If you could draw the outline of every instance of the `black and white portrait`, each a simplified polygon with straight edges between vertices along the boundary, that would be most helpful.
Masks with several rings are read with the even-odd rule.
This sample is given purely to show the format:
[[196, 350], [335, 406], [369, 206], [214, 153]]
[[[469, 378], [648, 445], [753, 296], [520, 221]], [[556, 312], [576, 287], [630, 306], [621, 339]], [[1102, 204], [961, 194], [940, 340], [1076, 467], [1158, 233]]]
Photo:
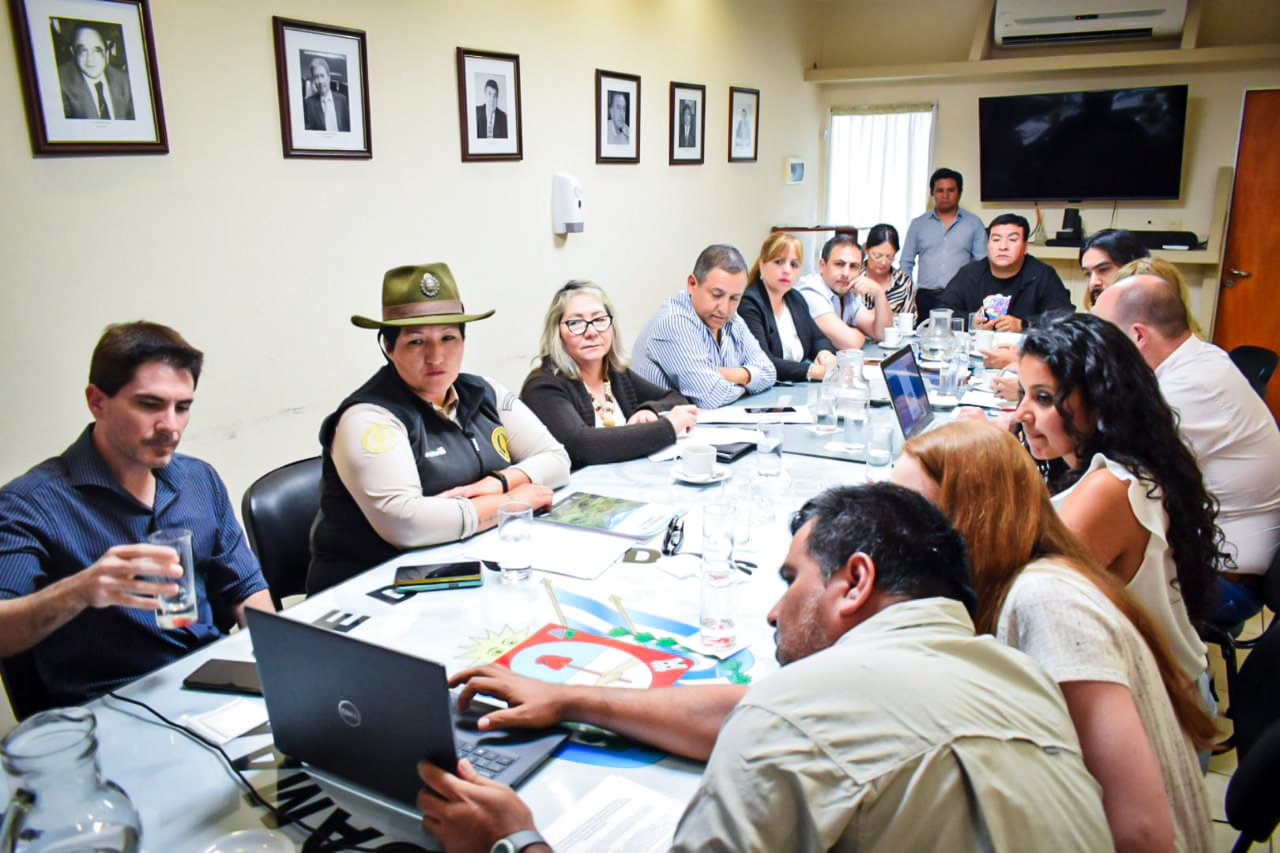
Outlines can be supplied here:
[[308, 130], [349, 133], [351, 128], [345, 55], [325, 54], [305, 49], [299, 51], [299, 65], [303, 80], [303, 102], [304, 128]]
[[596, 70], [597, 162], [639, 162], [640, 80], [639, 76]]
[[275, 17], [273, 21], [284, 157], [367, 158], [372, 157], [367, 65], [364, 31]]
[[457, 68], [460, 136], [463, 161], [504, 160], [522, 160], [522, 139], [520, 101], [519, 56], [457, 47]]
[[729, 134], [729, 162], [748, 162], [757, 160], [758, 144], [759, 101], [760, 95], [758, 90], [735, 87], [730, 87]]
[[34, 154], [65, 155], [111, 153], [164, 153], [168, 152], [148, 6], [143, 0], [11, 0], [19, 70], [27, 103]]
[[670, 165], [704, 163], [703, 144], [705, 136], [705, 86], [694, 84], [672, 82], [670, 95]]
[[56, 54], [61, 58], [58, 71], [64, 116], [68, 119], [134, 120], [134, 111], [121, 25], [106, 22], [54, 17], [50, 19], [50, 29]]
[[479, 72], [473, 82], [473, 90], [482, 96], [480, 102], [474, 106], [476, 132], [479, 139], [507, 139], [509, 135], [506, 102], [503, 91], [505, 79]]

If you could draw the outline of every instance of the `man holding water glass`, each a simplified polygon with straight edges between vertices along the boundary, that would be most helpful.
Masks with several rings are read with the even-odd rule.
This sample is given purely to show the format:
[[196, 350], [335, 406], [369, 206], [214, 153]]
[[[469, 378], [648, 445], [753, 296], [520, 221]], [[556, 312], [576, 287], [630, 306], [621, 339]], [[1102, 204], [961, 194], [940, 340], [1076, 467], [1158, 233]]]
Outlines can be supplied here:
[[[274, 610], [263, 576], [235, 517], [224, 484], [208, 463], [175, 453], [189, 419], [203, 356], [175, 331], [160, 324], [139, 322], [109, 326], [93, 352], [86, 398], [94, 421], [65, 452], [40, 464], [0, 489], [0, 658], [31, 651], [36, 672], [54, 704], [76, 704], [117, 687], [216, 638], [243, 619], [245, 606]], [[196, 611], [191, 624], [166, 630], [158, 620], [158, 597], [178, 593], [184, 573], [174, 546], [146, 544], [150, 535], [165, 528], [191, 533]]]

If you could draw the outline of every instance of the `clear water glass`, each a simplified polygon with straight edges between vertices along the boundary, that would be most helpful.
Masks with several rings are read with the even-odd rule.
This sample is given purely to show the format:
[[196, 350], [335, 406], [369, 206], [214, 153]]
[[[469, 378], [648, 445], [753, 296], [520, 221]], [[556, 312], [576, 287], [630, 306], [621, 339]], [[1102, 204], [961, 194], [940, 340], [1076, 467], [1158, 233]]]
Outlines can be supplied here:
[[877, 425], [872, 428], [867, 444], [866, 451], [867, 481], [873, 483], [887, 480], [891, 477], [893, 452], [893, 440], [894, 436], [892, 427], [887, 425]]
[[850, 397], [843, 401], [844, 409], [842, 413], [843, 425], [843, 444], [846, 451], [852, 454], [861, 455], [865, 448], [868, 405], [866, 400]]
[[156, 619], [161, 628], [168, 630], [188, 627], [196, 622], [198, 606], [191, 530], [179, 528], [157, 530], [147, 537], [147, 543], [172, 548], [177, 552], [183, 573], [181, 578], [156, 577], [151, 579], [159, 582], [176, 584], [180, 588], [176, 594], [157, 596], [158, 608]]
[[777, 420], [765, 420], [758, 425], [757, 450], [757, 471], [760, 476], [767, 477], [779, 476], [782, 472], [783, 424]]
[[531, 576], [532, 550], [532, 508], [530, 504], [517, 501], [512, 501], [501, 504], [498, 513], [498, 533], [501, 544], [499, 564], [503, 583], [516, 583], [528, 581]]
[[703, 506], [702, 517], [702, 551], [705, 557], [732, 557], [735, 507], [726, 503], [714, 503]]
[[699, 611], [701, 641], [706, 646], [714, 649], [731, 647], [736, 639], [736, 613], [733, 577], [734, 570], [728, 557], [704, 557], [701, 563]]

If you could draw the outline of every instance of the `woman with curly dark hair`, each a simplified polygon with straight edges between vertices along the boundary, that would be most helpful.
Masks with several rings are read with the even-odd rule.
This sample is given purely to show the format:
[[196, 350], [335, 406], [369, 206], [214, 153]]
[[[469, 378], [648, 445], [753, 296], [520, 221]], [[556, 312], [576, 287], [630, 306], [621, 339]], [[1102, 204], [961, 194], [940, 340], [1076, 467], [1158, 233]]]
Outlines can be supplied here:
[[1209, 614], [1217, 568], [1230, 559], [1222, 550], [1222, 535], [1215, 522], [1217, 503], [1206, 490], [1194, 456], [1178, 435], [1174, 414], [1161, 394], [1153, 373], [1135, 346], [1118, 327], [1091, 315], [1077, 314], [1032, 330], [1024, 341], [1019, 365], [1023, 397], [1015, 414], [1034, 458], [1049, 462], [1049, 485], [1061, 518], [1086, 546], [1095, 561], [1123, 580], [1169, 641], [1179, 666], [1190, 679], [1203, 681], [1207, 651], [1194, 628]]

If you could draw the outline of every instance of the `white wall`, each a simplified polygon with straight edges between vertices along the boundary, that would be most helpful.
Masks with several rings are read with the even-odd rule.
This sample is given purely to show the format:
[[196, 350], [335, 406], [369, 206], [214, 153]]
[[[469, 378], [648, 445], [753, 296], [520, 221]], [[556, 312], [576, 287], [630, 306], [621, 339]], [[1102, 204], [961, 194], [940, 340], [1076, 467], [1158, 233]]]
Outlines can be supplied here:
[[[278, 0], [152, 0], [152, 15], [171, 150], [169, 156], [31, 158], [15, 62], [0, 62], [0, 144], [5, 192], [0, 211], [0, 315], [5, 318], [0, 375], [8, 404], [0, 412], [0, 483], [68, 445], [88, 418], [82, 398], [90, 349], [106, 323], [142, 317], [172, 324], [206, 352], [206, 371], [183, 450], [212, 461], [237, 497], [256, 476], [279, 464], [318, 452], [316, 434], [322, 417], [381, 363], [372, 335], [348, 324], [351, 313], [378, 314], [382, 272], [399, 264], [443, 260], [451, 264], [469, 308], [497, 307], [497, 316], [470, 328], [465, 368], [518, 385], [528, 368], [549, 294], [569, 277], [595, 278], [613, 294], [628, 341], [659, 302], [680, 285], [700, 248], [711, 242], [734, 242], [750, 257], [772, 223], [816, 220], [816, 181], [785, 187], [781, 163], [787, 155], [818, 159], [818, 90], [801, 79], [813, 56], [804, 9], [768, 0], [597, 0], [456, 4], [433, 0]], [[271, 21], [271, 14], [367, 30], [374, 159], [360, 162], [285, 160], [281, 154]], [[515, 163], [460, 163], [454, 50], [458, 45], [521, 55], [525, 160]], [[600, 67], [642, 76], [641, 164], [629, 166], [594, 164], [594, 70]], [[706, 165], [667, 166], [668, 83], [673, 80], [707, 85]], [[727, 89], [734, 84], [762, 90], [759, 163], [726, 163]], [[554, 171], [569, 171], [584, 183], [588, 216], [585, 232], [559, 242], [550, 229], [550, 183]], [[0, 15], [0, 45], [12, 42], [8, 16]]]
[[[1234, 70], [1166, 70], [1135, 72], [1103, 69], [1072, 74], [1022, 74], [996, 78], [889, 83], [867, 85], [833, 84], [818, 87], [823, 114], [835, 106], [913, 102], [937, 103], [935, 164], [958, 169], [967, 179], [962, 205], [988, 221], [1001, 212], [1021, 212], [1035, 225], [1033, 207], [980, 201], [978, 155], [977, 101], [978, 97], [1185, 83], [1189, 85], [1188, 123], [1184, 156], [1182, 198], [1169, 202], [1080, 203], [1086, 233], [1106, 227], [1194, 231], [1203, 241], [1209, 235], [1218, 169], [1234, 165], [1245, 89], [1280, 86], [1280, 68], [1258, 67]], [[1194, 314], [1207, 329], [1216, 302], [1216, 268], [1184, 268], [1189, 273]], [[1074, 261], [1053, 261], [1072, 290], [1078, 306], [1082, 304], [1083, 280]], [[1050, 238], [1061, 226], [1064, 203], [1043, 204], [1045, 230]]]

